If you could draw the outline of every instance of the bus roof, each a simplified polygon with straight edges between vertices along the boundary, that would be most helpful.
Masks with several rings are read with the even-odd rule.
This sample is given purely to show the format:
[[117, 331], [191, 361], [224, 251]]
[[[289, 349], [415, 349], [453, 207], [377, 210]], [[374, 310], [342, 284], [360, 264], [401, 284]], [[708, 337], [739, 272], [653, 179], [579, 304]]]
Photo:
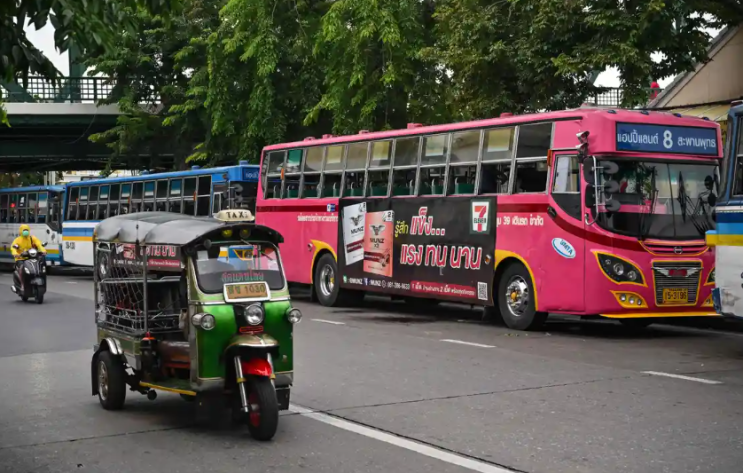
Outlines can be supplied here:
[[361, 131], [357, 134], [337, 136], [327, 135], [323, 138], [306, 138], [302, 141], [271, 145], [264, 148], [264, 151], [303, 147], [346, 143], [360, 141], [372, 141], [399, 137], [451, 132], [455, 131], [558, 121], [589, 121], [583, 129], [597, 129], [604, 131], [610, 127], [614, 132], [616, 122], [709, 128], [719, 127], [716, 123], [702, 118], [686, 116], [669, 112], [596, 108], [578, 108], [567, 110], [519, 115], [503, 114], [498, 118], [471, 121], [428, 126], [417, 124], [410, 124], [404, 129], [376, 132]]
[[[212, 175], [222, 173], [228, 173], [231, 171], [242, 170], [255, 171], [255, 177], [249, 176], [245, 180], [258, 180], [259, 165], [241, 164], [240, 165], [216, 167], [214, 168], [197, 168], [185, 171], [176, 171], [159, 173], [145, 174], [137, 176], [132, 176], [92, 179], [68, 183], [67, 186], [72, 187], [82, 187], [99, 184], [112, 183], [127, 182], [148, 181], [152, 180], [194, 176]], [[245, 172], [242, 176], [246, 176]]]
[[55, 185], [53, 186], [32, 186], [22, 187], [6, 188], [0, 189], [0, 193], [30, 192], [52, 191], [61, 192], [65, 190], [65, 186]]

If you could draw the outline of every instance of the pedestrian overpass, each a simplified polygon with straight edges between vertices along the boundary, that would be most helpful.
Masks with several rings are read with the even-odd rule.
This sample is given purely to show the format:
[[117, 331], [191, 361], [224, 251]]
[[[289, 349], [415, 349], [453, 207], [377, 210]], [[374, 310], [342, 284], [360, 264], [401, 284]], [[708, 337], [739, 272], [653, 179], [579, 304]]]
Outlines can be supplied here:
[[[62, 77], [53, 84], [42, 77], [29, 77], [27, 84], [11, 83], [0, 83], [0, 94], [10, 122], [10, 127], [0, 126], [0, 172], [86, 170], [103, 169], [112, 157], [112, 150], [103, 144], [92, 143], [89, 139], [91, 135], [108, 130], [116, 124], [120, 111], [117, 105], [97, 105], [98, 101], [106, 98], [111, 92], [113, 85], [109, 79], [98, 77]], [[151, 157], [150, 153], [140, 160], [143, 166], [148, 164]], [[173, 157], [160, 153], [156, 156], [171, 161]], [[125, 155], [121, 161], [131, 162]]]

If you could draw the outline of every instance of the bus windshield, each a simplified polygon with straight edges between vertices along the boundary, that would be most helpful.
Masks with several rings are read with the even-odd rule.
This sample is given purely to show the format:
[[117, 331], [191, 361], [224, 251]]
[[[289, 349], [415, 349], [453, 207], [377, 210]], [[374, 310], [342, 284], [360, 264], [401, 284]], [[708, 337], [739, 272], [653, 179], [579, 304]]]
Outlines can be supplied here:
[[642, 238], [683, 240], [688, 239], [703, 239], [706, 231], [714, 228], [712, 210], [719, 195], [719, 184], [718, 165], [694, 162], [667, 162], [636, 160], [621, 161], [614, 160], [620, 170], [611, 178], [619, 183], [619, 192], [613, 195], [622, 206], [617, 213], [601, 212], [597, 220], [601, 227], [613, 232]]
[[284, 279], [277, 251], [273, 245], [266, 243], [257, 243], [255, 244], [247, 244], [214, 246], [208, 250], [199, 250], [195, 262], [198, 283], [203, 292], [210, 293], [218, 293], [222, 291], [225, 284], [247, 282], [266, 281], [271, 290], [281, 290], [284, 285]]

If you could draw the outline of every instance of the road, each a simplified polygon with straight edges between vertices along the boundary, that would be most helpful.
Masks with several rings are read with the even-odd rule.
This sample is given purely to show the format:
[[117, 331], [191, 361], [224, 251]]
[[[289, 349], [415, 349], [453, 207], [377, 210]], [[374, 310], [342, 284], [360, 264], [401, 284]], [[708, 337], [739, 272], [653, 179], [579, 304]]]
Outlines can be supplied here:
[[493, 473], [686, 472], [741, 473], [743, 461], [743, 334], [682, 327], [654, 326], [640, 334], [604, 321], [577, 322], [564, 317], [551, 322], [543, 333], [522, 333], [481, 322], [470, 308], [442, 307], [433, 314], [414, 313], [403, 304], [374, 299], [355, 309], [325, 309], [299, 296], [294, 301], [306, 316], [295, 332], [296, 371], [291, 410], [282, 416], [278, 433], [271, 443], [257, 443], [245, 432], [215, 420], [201, 423], [195, 406], [174, 395], [161, 394], [155, 402], [129, 392], [125, 411], [105, 412], [90, 393], [90, 357], [95, 340], [91, 277], [76, 275], [51, 276], [44, 305], [24, 304], [10, 292], [10, 274], [0, 275], [0, 437], [0, 472], [127, 472], [151, 470], [181, 472], [479, 472]]

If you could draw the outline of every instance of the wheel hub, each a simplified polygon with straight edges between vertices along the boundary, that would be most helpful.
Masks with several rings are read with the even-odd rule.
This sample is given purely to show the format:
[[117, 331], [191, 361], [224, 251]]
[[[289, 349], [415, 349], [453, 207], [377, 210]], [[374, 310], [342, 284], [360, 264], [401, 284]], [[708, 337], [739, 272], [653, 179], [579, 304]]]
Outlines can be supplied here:
[[108, 396], [108, 377], [106, 365], [103, 361], [99, 362], [98, 370], [99, 394], [103, 400], [106, 400]]
[[328, 297], [332, 294], [334, 287], [335, 282], [334, 271], [332, 267], [327, 265], [322, 268], [320, 275], [320, 288], [324, 296]]
[[525, 280], [520, 276], [513, 276], [508, 282], [505, 293], [507, 304], [509, 310], [513, 316], [518, 317], [523, 316], [529, 306], [530, 300], [529, 287]]

